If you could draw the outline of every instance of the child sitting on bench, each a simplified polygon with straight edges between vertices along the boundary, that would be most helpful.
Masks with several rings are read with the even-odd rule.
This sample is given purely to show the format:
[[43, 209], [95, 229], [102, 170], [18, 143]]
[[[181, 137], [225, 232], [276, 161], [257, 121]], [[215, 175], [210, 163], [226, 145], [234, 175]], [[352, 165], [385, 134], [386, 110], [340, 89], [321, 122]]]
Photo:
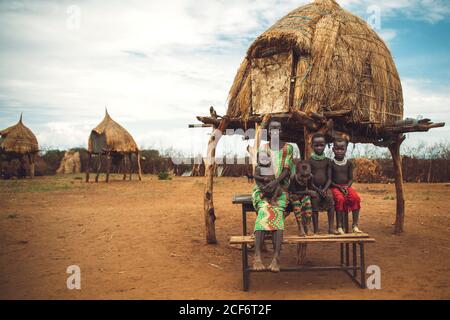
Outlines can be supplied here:
[[304, 236], [306, 235], [310, 236], [314, 235], [312, 224], [312, 207], [309, 186], [312, 177], [310, 163], [303, 161], [296, 164], [296, 174], [291, 174], [291, 178], [289, 188], [289, 199], [297, 222], [300, 236]]
[[353, 233], [363, 233], [358, 227], [358, 223], [360, 210], [360, 198], [357, 192], [352, 188], [353, 180], [353, 172], [354, 166], [353, 162], [349, 160], [345, 157], [348, 144], [347, 140], [340, 138], [336, 138], [333, 143], [333, 152], [335, 156], [332, 163], [332, 188], [331, 188], [334, 198], [337, 217], [337, 225], [339, 234], [344, 234], [343, 223], [344, 213], [352, 210], [352, 219], [353, 217], [352, 229]]

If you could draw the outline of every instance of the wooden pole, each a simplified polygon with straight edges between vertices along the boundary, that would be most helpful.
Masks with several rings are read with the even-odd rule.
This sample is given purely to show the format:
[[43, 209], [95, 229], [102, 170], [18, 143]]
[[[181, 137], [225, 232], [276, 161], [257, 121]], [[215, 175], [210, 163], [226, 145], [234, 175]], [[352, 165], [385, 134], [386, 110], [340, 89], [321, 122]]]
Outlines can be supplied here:
[[96, 175], [95, 182], [98, 183], [100, 173], [102, 162], [102, 154], [100, 153], [99, 152], [98, 157], [97, 171]]
[[86, 177], [85, 181], [86, 183], [89, 182], [89, 178], [90, 170], [91, 163], [92, 153], [88, 152], [88, 159], [86, 171]]
[[205, 161], [205, 171], [206, 183], [204, 193], [204, 213], [206, 232], [206, 242], [209, 244], [213, 244], [217, 243], [215, 232], [215, 222], [216, 218], [214, 209], [213, 196], [213, 182], [215, 167], [215, 156], [216, 146], [221, 136], [225, 130], [229, 120], [225, 118], [221, 120], [218, 128], [214, 128], [208, 143], [207, 155]]
[[314, 132], [311, 132], [305, 125], [304, 130], [304, 151], [303, 149], [304, 155], [304, 160], [309, 160], [310, 157], [313, 151], [311, 146], [312, 138]]
[[394, 229], [395, 234], [401, 234], [404, 230], [405, 201], [404, 196], [403, 184], [402, 163], [402, 159], [400, 153], [400, 149], [401, 143], [405, 140], [406, 136], [399, 136], [394, 143], [388, 146], [390, 152], [392, 156], [394, 172], [395, 177], [396, 195], [396, 210], [395, 231]]
[[35, 155], [30, 153], [29, 155], [28, 153], [28, 157], [30, 168], [30, 178], [34, 178], [35, 174], [35, 165], [34, 158], [35, 160]]
[[127, 165], [127, 154], [125, 153], [122, 154], [122, 159], [121, 163], [123, 174], [123, 180], [126, 180], [128, 166]]
[[[141, 163], [140, 161], [141, 159], [140, 153], [141, 152], [137, 151], [136, 156], [137, 158], [138, 172], [139, 181], [142, 181]], [[131, 153], [130, 155], [130, 163], [131, 161]]]
[[106, 167], [106, 183], [109, 183], [109, 178], [111, 166], [111, 156], [109, 152], [106, 155], [106, 162], [107, 160]]

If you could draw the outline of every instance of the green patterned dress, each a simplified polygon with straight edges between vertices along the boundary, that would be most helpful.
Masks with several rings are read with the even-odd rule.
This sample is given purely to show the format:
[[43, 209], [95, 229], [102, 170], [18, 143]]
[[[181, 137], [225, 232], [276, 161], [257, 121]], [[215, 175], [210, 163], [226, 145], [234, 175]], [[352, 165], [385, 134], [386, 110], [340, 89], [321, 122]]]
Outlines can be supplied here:
[[[254, 231], [265, 231], [284, 230], [284, 212], [288, 204], [288, 196], [287, 189], [289, 185], [290, 175], [289, 175], [280, 183], [283, 190], [281, 196], [277, 199], [276, 204], [271, 204], [269, 199], [264, 198], [262, 192], [256, 184], [253, 188], [252, 197], [253, 205], [257, 213]], [[265, 152], [270, 156], [273, 165], [274, 173], [276, 178], [280, 176], [284, 168], [288, 168], [291, 173], [295, 172], [295, 166], [293, 162], [293, 149], [292, 145], [286, 143], [282, 149], [278, 151], [274, 151], [269, 148], [269, 143], [261, 147], [260, 151]]]

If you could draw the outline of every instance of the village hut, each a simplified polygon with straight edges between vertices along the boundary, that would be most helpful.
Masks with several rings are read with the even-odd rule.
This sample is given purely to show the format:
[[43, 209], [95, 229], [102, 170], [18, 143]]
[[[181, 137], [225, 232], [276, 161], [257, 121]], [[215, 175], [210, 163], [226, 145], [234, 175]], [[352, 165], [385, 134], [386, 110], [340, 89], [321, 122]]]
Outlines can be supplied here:
[[126, 180], [127, 168], [129, 173], [129, 178], [131, 181], [133, 168], [132, 163], [132, 154], [136, 156], [139, 180], [142, 179], [141, 175], [140, 152], [136, 143], [133, 138], [126, 129], [112, 119], [106, 109], [104, 118], [102, 121], [97, 127], [92, 130], [88, 142], [88, 163], [86, 171], [86, 181], [88, 183], [91, 164], [92, 156], [96, 155], [98, 159], [97, 168], [97, 173], [95, 181], [98, 182], [100, 171], [103, 163], [102, 158], [106, 159], [106, 182], [109, 182], [109, 176], [112, 162], [122, 168], [124, 174], [122, 179]]
[[21, 113], [20, 119], [18, 123], [10, 127], [0, 131], [0, 152], [7, 161], [17, 159], [21, 162], [28, 161], [29, 167], [29, 175], [32, 179], [35, 174], [35, 161], [36, 155], [39, 151], [38, 141], [34, 133], [27, 127], [23, 124], [22, 115]]
[[395, 233], [403, 232], [404, 208], [400, 148], [405, 132], [426, 131], [432, 128], [444, 126], [444, 123], [433, 123], [428, 119], [419, 120], [403, 119], [403, 98], [401, 81], [389, 49], [384, 42], [365, 21], [343, 9], [334, 0], [317, 0], [312, 3], [297, 8], [278, 21], [252, 43], [239, 69], [229, 92], [227, 114], [221, 117], [211, 108], [209, 117], [196, 117], [203, 124], [190, 126], [212, 126], [213, 130], [208, 146], [204, 208], [207, 243], [215, 243], [215, 217], [213, 201], [213, 180], [215, 148], [222, 133], [227, 129], [256, 129], [255, 144], [250, 152], [253, 157], [259, 145], [262, 119], [272, 118], [282, 122], [287, 141], [298, 145], [302, 158], [307, 159], [310, 154], [310, 139], [315, 132], [323, 132], [330, 142], [334, 136], [342, 136], [354, 143], [368, 143], [389, 148], [393, 159], [396, 180], [397, 207]]

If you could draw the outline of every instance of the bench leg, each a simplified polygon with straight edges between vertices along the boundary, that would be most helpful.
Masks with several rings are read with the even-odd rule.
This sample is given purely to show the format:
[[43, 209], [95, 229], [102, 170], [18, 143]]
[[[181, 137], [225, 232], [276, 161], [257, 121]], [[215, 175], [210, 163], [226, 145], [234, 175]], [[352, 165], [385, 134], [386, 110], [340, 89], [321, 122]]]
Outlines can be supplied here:
[[[346, 250], [345, 251], [345, 264], [347, 267], [350, 266], [350, 245], [351, 244], [347, 243], [345, 245]], [[349, 233], [349, 225], [348, 216], [348, 212], [345, 212], [344, 215], [344, 224], [345, 232], [348, 233]]]
[[247, 234], [247, 227], [246, 214], [247, 212], [243, 204], [242, 207], [242, 217], [243, 221], [242, 219], [243, 231], [243, 235], [246, 236]]
[[341, 243], [340, 246], [340, 262], [341, 266], [344, 266], [344, 256], [345, 248], [343, 243]]
[[353, 268], [354, 266], [353, 273], [353, 277], [356, 278], [357, 274], [357, 269], [356, 271], [357, 265], [357, 247], [356, 243], [353, 243], [352, 246], [353, 262]]
[[249, 289], [249, 280], [248, 261], [248, 253], [247, 244], [243, 243], [245, 244], [242, 244], [242, 258], [243, 278], [243, 291], [248, 291]]
[[360, 249], [360, 274], [361, 272], [360, 278], [361, 276], [360, 284], [362, 289], [365, 289], [366, 287], [366, 275], [365, 268], [364, 249], [364, 243], [362, 242], [359, 243]]

